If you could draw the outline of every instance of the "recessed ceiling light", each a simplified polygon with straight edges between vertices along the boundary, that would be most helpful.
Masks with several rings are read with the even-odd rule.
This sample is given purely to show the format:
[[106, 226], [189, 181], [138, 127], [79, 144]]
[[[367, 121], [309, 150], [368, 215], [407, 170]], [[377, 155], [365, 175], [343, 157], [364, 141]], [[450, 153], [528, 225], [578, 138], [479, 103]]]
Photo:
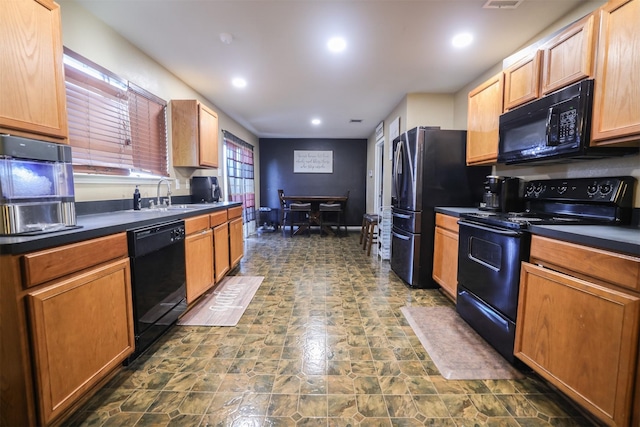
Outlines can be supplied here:
[[316, 126], [321, 124], [321, 120], [317, 118], [315, 118], [311, 120], [311, 123]]
[[245, 79], [237, 77], [232, 80], [233, 87], [234, 86], [238, 88], [242, 88], [246, 87], [247, 83]]
[[222, 33], [220, 33], [219, 37], [222, 43], [227, 44], [227, 45], [232, 43], [233, 39], [233, 37], [231, 34], [224, 32]]
[[328, 41], [327, 46], [330, 51], [335, 52], [340, 52], [345, 50], [346, 48], [346, 41], [341, 37], [333, 37]]
[[453, 37], [452, 42], [453, 46], [459, 48], [465, 47], [471, 44], [473, 40], [473, 36], [469, 33], [461, 33]]

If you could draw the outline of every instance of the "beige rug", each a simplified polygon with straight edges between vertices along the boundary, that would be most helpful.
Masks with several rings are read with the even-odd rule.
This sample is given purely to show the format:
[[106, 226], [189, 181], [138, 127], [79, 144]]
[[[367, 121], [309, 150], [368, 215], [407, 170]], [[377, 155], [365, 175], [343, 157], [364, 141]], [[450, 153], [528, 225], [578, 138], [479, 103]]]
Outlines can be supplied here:
[[177, 325], [204, 326], [235, 326], [238, 322], [261, 284], [264, 278], [260, 276], [227, 276], [217, 285], [212, 290], [208, 291], [196, 305], [179, 319]]
[[498, 379], [516, 379], [525, 376], [512, 366], [482, 338], [450, 307], [426, 307], [404, 306], [401, 310], [425, 349], [444, 378], [451, 380]]

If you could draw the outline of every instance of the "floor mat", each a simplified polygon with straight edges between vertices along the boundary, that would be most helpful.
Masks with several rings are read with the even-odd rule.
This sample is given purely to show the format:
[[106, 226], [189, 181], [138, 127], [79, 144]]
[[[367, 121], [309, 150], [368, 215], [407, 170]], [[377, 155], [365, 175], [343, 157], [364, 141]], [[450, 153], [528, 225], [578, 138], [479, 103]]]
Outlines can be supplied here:
[[227, 276], [214, 288], [206, 293], [200, 302], [179, 319], [178, 325], [202, 326], [235, 326], [238, 322], [264, 279], [262, 276]]
[[498, 379], [516, 379], [525, 376], [512, 366], [484, 340], [450, 307], [426, 307], [404, 306], [401, 310], [425, 349], [444, 378], [451, 380]]

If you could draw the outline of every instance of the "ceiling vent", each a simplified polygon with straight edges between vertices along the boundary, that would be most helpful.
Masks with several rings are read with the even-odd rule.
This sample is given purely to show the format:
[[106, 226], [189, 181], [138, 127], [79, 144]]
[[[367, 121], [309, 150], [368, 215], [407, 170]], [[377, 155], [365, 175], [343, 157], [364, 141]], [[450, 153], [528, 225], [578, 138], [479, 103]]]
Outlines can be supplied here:
[[488, 9], [514, 9], [518, 7], [524, 0], [489, 0], [484, 4], [483, 8]]
[[348, 123], [362, 123], [363, 119], [350, 119], [350, 122]]

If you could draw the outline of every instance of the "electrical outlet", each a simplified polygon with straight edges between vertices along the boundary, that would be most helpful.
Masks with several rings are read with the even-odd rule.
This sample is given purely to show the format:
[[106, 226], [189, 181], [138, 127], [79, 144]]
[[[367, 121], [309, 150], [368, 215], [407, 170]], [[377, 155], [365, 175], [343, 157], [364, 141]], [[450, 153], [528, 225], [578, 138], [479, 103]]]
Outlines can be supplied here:
[[190, 181], [191, 180], [187, 179], [185, 181], [185, 187], [188, 191], [190, 188]]
[[175, 189], [178, 190], [180, 189], [180, 181], [179, 179], [175, 179]]

